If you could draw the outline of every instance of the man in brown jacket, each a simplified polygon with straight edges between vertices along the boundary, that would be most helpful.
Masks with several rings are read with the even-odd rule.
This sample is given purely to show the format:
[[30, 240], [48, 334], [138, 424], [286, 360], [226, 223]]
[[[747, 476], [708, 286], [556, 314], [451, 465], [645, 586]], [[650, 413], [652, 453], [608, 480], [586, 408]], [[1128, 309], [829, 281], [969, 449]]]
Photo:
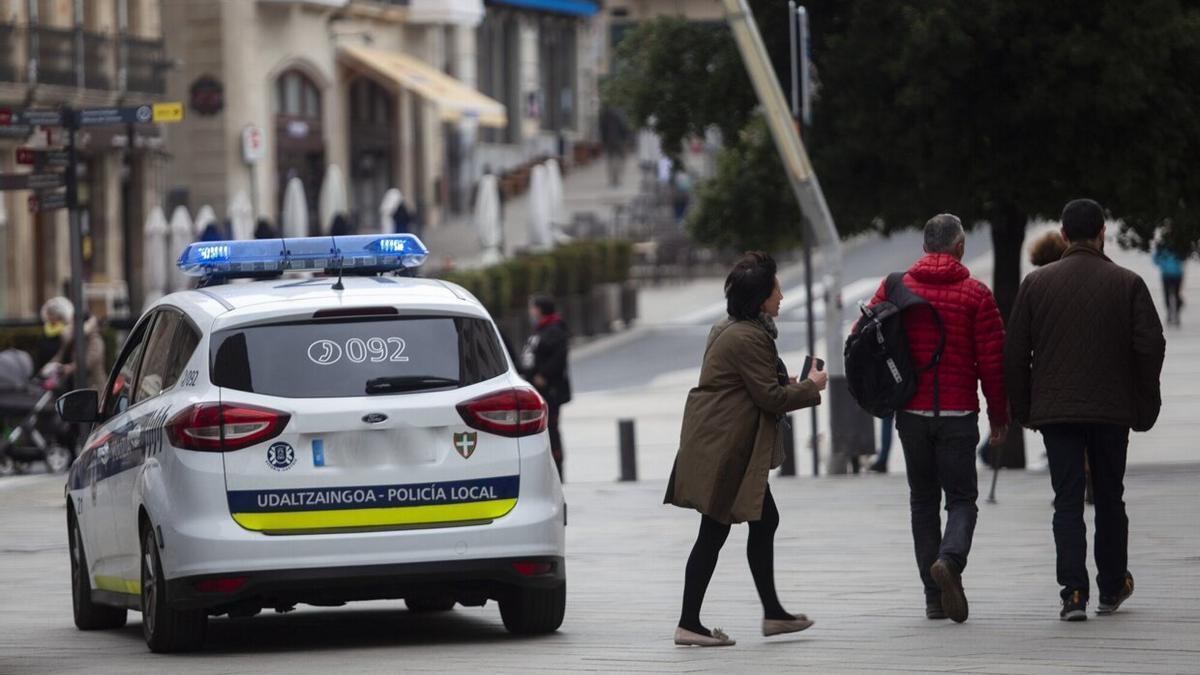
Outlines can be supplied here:
[[1106, 232], [1102, 207], [1094, 201], [1080, 198], [1067, 204], [1062, 215], [1062, 232], [1069, 245], [1061, 259], [1028, 275], [1021, 286], [1007, 326], [1006, 378], [1013, 419], [1043, 434], [1055, 496], [1053, 526], [1057, 555], [1057, 574], [1063, 606], [1059, 617], [1068, 621], [1085, 621], [1089, 589], [1084, 502], [1085, 487], [1084, 456], [1090, 468], [1094, 485], [1096, 538], [1095, 551], [1100, 599], [1098, 614], [1111, 614], [1133, 593], [1133, 578], [1127, 567], [1128, 521], [1123, 500], [1123, 482], [1130, 429], [1143, 432], [1152, 428], [1161, 407], [1159, 380], [1165, 349], [1162, 326], [1145, 282], [1136, 274], [1113, 263], [1103, 252]]

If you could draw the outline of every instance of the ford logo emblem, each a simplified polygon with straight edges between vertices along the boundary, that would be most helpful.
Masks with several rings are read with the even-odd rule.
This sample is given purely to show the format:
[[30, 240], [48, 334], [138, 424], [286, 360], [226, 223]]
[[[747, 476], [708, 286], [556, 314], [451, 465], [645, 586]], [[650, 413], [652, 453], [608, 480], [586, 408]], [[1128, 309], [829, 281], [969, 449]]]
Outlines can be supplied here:
[[385, 421], [388, 419], [387, 415], [380, 413], [370, 413], [362, 416], [362, 421], [369, 424], [377, 424]]

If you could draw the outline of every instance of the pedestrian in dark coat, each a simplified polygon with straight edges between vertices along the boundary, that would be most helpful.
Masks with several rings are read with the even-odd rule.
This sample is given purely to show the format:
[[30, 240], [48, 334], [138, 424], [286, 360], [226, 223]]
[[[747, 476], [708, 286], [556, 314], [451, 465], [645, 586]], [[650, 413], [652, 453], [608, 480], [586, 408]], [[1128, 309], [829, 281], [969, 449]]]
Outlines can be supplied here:
[[1057, 574], [1063, 605], [1060, 618], [1072, 621], [1085, 620], [1089, 592], [1084, 504], [1084, 456], [1091, 471], [1095, 504], [1095, 550], [1100, 598], [1099, 613], [1111, 613], [1134, 591], [1127, 563], [1128, 521], [1123, 500], [1123, 482], [1130, 429], [1144, 432], [1153, 426], [1161, 408], [1160, 375], [1166, 349], [1162, 326], [1145, 282], [1137, 274], [1114, 263], [1103, 254], [1106, 230], [1102, 207], [1090, 199], [1068, 202], [1062, 214], [1062, 233], [1069, 245], [1061, 260], [1033, 272], [1023, 280], [1007, 327], [1006, 374], [1013, 417], [1020, 423], [1041, 432], [1046, 447], [1055, 499], [1053, 526], [1057, 552]]
[[566, 325], [558, 313], [554, 300], [547, 296], [536, 296], [531, 299], [529, 309], [530, 319], [534, 329], [527, 341], [521, 355], [521, 371], [523, 376], [532, 383], [548, 404], [548, 431], [552, 454], [561, 480], [563, 476], [564, 457], [559, 422], [561, 406], [571, 401], [572, 395], [568, 371], [569, 335]]
[[749, 252], [737, 263], [725, 282], [728, 316], [717, 323], [709, 333], [698, 385], [689, 392], [684, 414], [680, 443], [664, 502], [701, 512], [700, 530], [687, 564], [682, 612], [675, 636], [676, 645], [723, 646], [734, 644], [720, 629], [709, 630], [701, 624], [699, 616], [704, 595], [732, 523], [749, 522], [748, 561], [764, 611], [763, 634], [770, 635], [795, 632], [813, 625], [804, 615], [791, 615], [784, 610], [775, 592], [773, 565], [773, 538], [780, 518], [768, 485], [768, 472], [780, 463], [777, 445], [781, 416], [788, 412], [817, 405], [828, 378], [824, 371], [814, 370], [804, 382], [788, 376], [776, 349], [777, 330], [774, 323], [782, 296], [774, 262], [766, 253]]

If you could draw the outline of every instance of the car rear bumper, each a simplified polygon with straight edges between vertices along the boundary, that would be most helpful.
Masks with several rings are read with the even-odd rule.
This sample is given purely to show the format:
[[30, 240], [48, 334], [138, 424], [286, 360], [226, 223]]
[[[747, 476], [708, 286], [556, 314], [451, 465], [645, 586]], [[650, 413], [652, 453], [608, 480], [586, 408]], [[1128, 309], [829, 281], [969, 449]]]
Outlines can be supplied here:
[[[247, 571], [179, 578], [168, 581], [168, 595], [172, 606], [181, 609], [207, 609], [218, 614], [240, 608], [284, 608], [296, 604], [335, 605], [351, 601], [408, 598], [452, 598], [466, 604], [482, 604], [485, 599], [502, 599], [506, 594], [522, 588], [553, 588], [565, 582], [565, 561], [559, 556], [458, 560], [384, 565]], [[205, 582], [236, 584], [236, 589], [229, 592], [205, 591]], [[517, 568], [530, 565], [539, 566], [535, 573], [520, 573]]]

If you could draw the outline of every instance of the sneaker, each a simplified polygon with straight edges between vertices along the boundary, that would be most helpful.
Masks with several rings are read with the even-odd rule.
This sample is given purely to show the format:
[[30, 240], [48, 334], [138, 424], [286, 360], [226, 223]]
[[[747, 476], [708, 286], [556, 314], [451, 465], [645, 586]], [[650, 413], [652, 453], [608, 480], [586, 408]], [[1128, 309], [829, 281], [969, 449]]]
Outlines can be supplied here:
[[927, 598], [925, 611], [927, 619], [932, 620], [945, 620], [947, 616], [942, 606], [942, 601], [940, 596]]
[[888, 470], [886, 465], [879, 462], [875, 462], [868, 467], [868, 471], [881, 474], [886, 474]]
[[967, 621], [969, 609], [962, 584], [961, 575], [954, 564], [944, 559], [940, 559], [932, 565], [930, 572], [941, 593], [942, 606], [947, 616], [958, 624]]
[[1126, 572], [1125, 580], [1118, 595], [1114, 596], [1109, 596], [1101, 595], [1097, 612], [1098, 615], [1108, 615], [1116, 612], [1123, 602], [1129, 598], [1133, 593], [1134, 589], [1134, 579], [1130, 573]]
[[1060, 619], [1064, 621], [1084, 621], [1088, 618], [1086, 613], [1087, 599], [1083, 596], [1081, 591], [1075, 590], [1067, 598], [1062, 601], [1062, 609], [1060, 613]]

